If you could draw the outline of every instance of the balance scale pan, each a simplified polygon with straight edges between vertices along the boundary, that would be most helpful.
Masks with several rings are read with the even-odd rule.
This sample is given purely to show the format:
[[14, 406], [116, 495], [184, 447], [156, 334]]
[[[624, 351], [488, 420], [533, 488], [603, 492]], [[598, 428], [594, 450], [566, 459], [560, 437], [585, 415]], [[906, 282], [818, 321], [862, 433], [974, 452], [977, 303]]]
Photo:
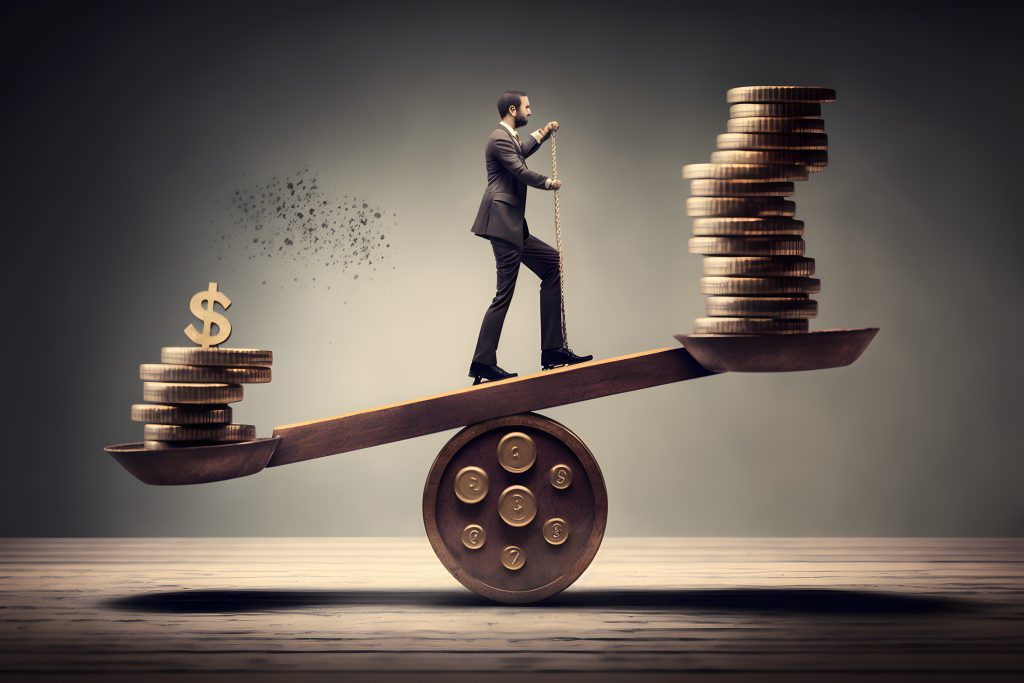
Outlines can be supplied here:
[[212, 482], [247, 476], [259, 472], [265, 468], [280, 441], [279, 436], [250, 441], [199, 446], [185, 446], [162, 450], [146, 450], [141, 442], [118, 444], [105, 447], [105, 451], [113, 456], [122, 466], [143, 483], [154, 485], [180, 485]]
[[824, 369], [846, 366], [857, 360], [874, 338], [879, 328], [859, 328], [812, 331], [803, 333], [767, 335], [675, 335], [676, 339], [687, 349], [696, 361], [709, 370], [716, 372], [785, 372]]

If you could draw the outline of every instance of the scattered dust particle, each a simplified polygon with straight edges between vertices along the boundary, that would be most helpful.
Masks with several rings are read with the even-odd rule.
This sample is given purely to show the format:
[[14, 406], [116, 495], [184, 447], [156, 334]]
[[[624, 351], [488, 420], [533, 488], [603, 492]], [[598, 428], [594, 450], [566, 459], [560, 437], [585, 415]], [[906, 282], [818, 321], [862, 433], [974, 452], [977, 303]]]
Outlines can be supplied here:
[[397, 223], [385, 217], [386, 212], [369, 201], [346, 195], [339, 199], [332, 197], [320, 188], [319, 176], [307, 167], [296, 173], [255, 180], [253, 174], [246, 174], [245, 186], [235, 188], [223, 197], [226, 210], [230, 210], [229, 220], [217, 242], [221, 252], [217, 260], [229, 257], [252, 259], [265, 256], [269, 265], [282, 263], [299, 270], [300, 277], [292, 278], [307, 287], [315, 287], [317, 282], [324, 286], [324, 277], [316, 278], [312, 274], [351, 274], [358, 281], [360, 272], [368, 274], [387, 258], [384, 249], [390, 249], [390, 233]]

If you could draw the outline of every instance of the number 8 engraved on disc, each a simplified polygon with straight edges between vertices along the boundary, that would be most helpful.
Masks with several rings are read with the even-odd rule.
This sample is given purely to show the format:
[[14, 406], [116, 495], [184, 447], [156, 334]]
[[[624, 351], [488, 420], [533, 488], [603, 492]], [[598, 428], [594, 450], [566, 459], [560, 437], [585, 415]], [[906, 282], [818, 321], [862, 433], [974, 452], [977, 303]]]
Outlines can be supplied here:
[[525, 554], [522, 549], [516, 546], [508, 546], [502, 550], [501, 559], [502, 564], [507, 570], [516, 571], [522, 568], [525, 563]]
[[561, 545], [566, 541], [569, 535], [569, 526], [563, 518], [550, 518], [543, 526], [542, 533], [546, 542], [552, 545]]

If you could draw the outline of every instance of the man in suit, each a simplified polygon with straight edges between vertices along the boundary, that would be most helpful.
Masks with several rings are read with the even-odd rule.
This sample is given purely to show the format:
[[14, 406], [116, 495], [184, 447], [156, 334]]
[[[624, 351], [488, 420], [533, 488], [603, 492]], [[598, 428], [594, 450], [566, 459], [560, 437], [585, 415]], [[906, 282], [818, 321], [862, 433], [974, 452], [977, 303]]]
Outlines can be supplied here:
[[485, 155], [488, 183], [471, 231], [491, 241], [497, 272], [496, 293], [484, 316], [469, 373], [475, 384], [518, 376], [497, 366], [496, 352], [504, 320], [513, 295], [520, 264], [524, 264], [540, 278], [541, 366], [545, 369], [592, 360], [593, 356], [578, 356], [566, 347], [562, 335], [560, 276], [557, 251], [530, 233], [525, 217], [527, 186], [557, 191], [562, 183], [526, 168], [525, 161], [560, 126], [555, 120], [522, 139], [516, 129], [525, 126], [532, 112], [527, 93], [520, 91], [505, 91], [496, 103], [501, 120], [487, 140]]

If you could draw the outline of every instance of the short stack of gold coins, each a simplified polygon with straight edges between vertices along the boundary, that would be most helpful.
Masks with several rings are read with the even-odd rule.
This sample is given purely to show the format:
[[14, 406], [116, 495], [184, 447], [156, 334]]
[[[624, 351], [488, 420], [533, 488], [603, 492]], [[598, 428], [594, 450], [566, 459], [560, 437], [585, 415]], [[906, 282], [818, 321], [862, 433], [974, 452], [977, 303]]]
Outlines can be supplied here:
[[201, 446], [254, 440], [257, 432], [254, 425], [232, 423], [232, 409], [228, 404], [240, 402], [243, 397], [243, 384], [271, 382], [272, 351], [256, 349], [194, 347], [166, 347], [161, 350], [161, 363], [140, 364], [140, 377], [143, 381], [143, 400], [148, 402], [131, 406], [131, 420], [144, 423], [144, 445], [147, 450], [162, 450], [185, 446]]
[[787, 198], [794, 194], [794, 182], [808, 179], [809, 173], [823, 171], [828, 162], [827, 139], [821, 114], [821, 103], [835, 100], [835, 91], [827, 88], [802, 86], [746, 86], [727, 90], [727, 101], [731, 105], [727, 132], [719, 135], [709, 163], [684, 165], [683, 178], [691, 181], [691, 196], [687, 201], [687, 214], [694, 218], [694, 236], [689, 241], [689, 252], [705, 256], [700, 291], [707, 296], [706, 317], [695, 319], [694, 334], [779, 334], [808, 332], [810, 319], [817, 315], [817, 302], [809, 296], [820, 291], [820, 281], [814, 275], [814, 260], [805, 256], [804, 222], [794, 218], [796, 204]]

